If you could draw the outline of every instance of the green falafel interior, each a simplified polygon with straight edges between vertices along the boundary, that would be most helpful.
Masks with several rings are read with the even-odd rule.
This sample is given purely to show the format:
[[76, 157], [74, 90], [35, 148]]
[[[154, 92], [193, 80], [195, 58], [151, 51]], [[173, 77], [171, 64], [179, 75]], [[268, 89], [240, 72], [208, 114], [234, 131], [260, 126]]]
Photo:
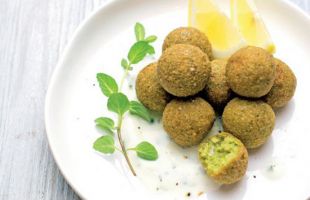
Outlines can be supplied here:
[[239, 155], [239, 151], [241, 146], [242, 148], [242, 143], [238, 140], [230, 135], [230, 134], [223, 132], [221, 133], [206, 139], [203, 143], [201, 143], [199, 150], [199, 156], [202, 163], [207, 172], [210, 176], [216, 175], [220, 172]]

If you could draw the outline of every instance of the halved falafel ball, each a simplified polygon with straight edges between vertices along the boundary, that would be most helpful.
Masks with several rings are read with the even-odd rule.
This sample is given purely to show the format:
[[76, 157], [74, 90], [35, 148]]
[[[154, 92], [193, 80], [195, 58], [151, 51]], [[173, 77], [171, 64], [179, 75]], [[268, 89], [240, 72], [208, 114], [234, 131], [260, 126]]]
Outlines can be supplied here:
[[226, 67], [227, 61], [225, 60], [213, 60], [211, 63], [211, 70], [210, 77], [206, 86], [205, 90], [207, 94], [208, 99], [212, 105], [219, 108], [223, 107], [230, 99], [231, 95], [231, 90], [228, 85], [226, 75]]
[[205, 139], [199, 146], [198, 155], [199, 153], [199, 159], [205, 170], [208, 175], [216, 182], [220, 184], [230, 184], [234, 183], [238, 181], [245, 175], [248, 163], [248, 154], [247, 150], [241, 141], [232, 135], [226, 132], [222, 132], [218, 134]]
[[273, 85], [275, 77], [275, 69], [273, 57], [270, 53], [263, 49], [258, 47], [249, 46], [239, 50], [230, 57], [227, 64], [226, 71], [227, 78], [230, 88], [236, 93], [241, 96], [248, 97], [256, 98], [261, 97], [267, 94], [270, 90]]
[[163, 113], [163, 126], [165, 130], [172, 139], [179, 145], [183, 147], [188, 147], [199, 144], [207, 134], [212, 127], [215, 119], [215, 114], [213, 109], [209, 103], [200, 97], [196, 97], [196, 98], [184, 100], [185, 99], [175, 99], [170, 102], [166, 107]]
[[181, 27], [174, 30], [168, 34], [164, 41], [162, 49], [164, 51], [168, 48], [176, 44], [189, 44], [200, 48], [203, 52], [207, 54], [210, 60], [212, 60], [213, 59], [212, 48], [211, 44], [205, 34], [199, 30], [195, 28], [189, 27]]
[[175, 96], [182, 97], [190, 96], [194, 95], [203, 90], [207, 83], [210, 73], [210, 63], [208, 58], [206, 54], [202, 52], [199, 48], [191, 45], [183, 44], [176, 44], [164, 51], [158, 62], [158, 75], [159, 81], [161, 85], [166, 91]]
[[170, 100], [171, 99], [171, 95], [166, 92], [161, 86], [159, 83], [157, 75], [157, 63], [156, 62], [150, 64], [140, 71], [137, 77], [136, 82], [136, 94], [139, 101], [146, 107], [151, 110], [159, 112], [163, 112], [164, 109], [167, 104]]
[[238, 98], [235, 98], [229, 102], [225, 108], [222, 117], [223, 126], [225, 131], [230, 133], [242, 141], [245, 146], [249, 149], [257, 148], [265, 143], [271, 134], [275, 125], [275, 114], [270, 105], [260, 100], [255, 101], [251, 101]]
[[276, 68], [276, 76], [273, 87], [271, 88], [270, 92], [266, 95], [265, 99], [268, 104], [275, 109], [278, 108], [285, 106], [292, 98], [294, 95], [297, 83], [297, 80], [293, 72], [287, 64], [278, 59], [274, 59], [275, 64]]

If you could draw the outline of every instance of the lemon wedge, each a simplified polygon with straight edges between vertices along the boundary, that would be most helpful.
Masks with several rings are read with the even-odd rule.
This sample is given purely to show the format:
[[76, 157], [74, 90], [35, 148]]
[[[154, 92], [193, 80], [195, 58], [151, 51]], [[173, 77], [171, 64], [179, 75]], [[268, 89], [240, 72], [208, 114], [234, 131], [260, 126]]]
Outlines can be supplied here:
[[258, 12], [253, 0], [231, 0], [231, 19], [235, 26], [238, 27], [243, 36], [248, 44], [254, 46], [260, 47], [265, 49], [271, 53], [275, 53], [276, 48], [264, 23], [261, 17]]
[[189, 26], [194, 27], [205, 33], [210, 41], [212, 45], [213, 53], [215, 58], [227, 58], [240, 48], [247, 45], [246, 43], [242, 36], [242, 35], [229, 19], [217, 6], [213, 0], [189, 0], [189, 15], [188, 20]]

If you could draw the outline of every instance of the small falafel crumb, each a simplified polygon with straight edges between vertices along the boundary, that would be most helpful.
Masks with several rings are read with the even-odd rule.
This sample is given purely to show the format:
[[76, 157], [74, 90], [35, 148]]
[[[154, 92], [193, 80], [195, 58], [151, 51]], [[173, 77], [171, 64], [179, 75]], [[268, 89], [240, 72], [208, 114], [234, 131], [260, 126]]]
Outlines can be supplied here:
[[200, 192], [199, 191], [197, 195], [200, 196], [205, 193], [201, 191]]

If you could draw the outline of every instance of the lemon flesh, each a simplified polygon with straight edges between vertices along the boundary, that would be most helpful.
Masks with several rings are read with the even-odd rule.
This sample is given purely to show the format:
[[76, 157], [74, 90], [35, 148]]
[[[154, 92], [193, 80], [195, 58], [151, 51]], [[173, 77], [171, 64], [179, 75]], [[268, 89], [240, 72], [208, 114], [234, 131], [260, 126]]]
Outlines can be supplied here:
[[246, 44], [241, 34], [237, 28], [233, 24], [229, 19], [217, 6], [212, 0], [189, 0], [189, 26], [194, 27], [205, 33], [212, 45], [213, 53], [215, 58], [227, 58], [237, 50], [246, 45]]
[[275, 53], [276, 48], [274, 44], [271, 39], [270, 35], [262, 19], [258, 13], [257, 9], [253, 1], [254, 0], [231, 0], [231, 19], [237, 28], [238, 27], [243, 36], [248, 44], [254, 46], [260, 47], [265, 49], [271, 53]]

